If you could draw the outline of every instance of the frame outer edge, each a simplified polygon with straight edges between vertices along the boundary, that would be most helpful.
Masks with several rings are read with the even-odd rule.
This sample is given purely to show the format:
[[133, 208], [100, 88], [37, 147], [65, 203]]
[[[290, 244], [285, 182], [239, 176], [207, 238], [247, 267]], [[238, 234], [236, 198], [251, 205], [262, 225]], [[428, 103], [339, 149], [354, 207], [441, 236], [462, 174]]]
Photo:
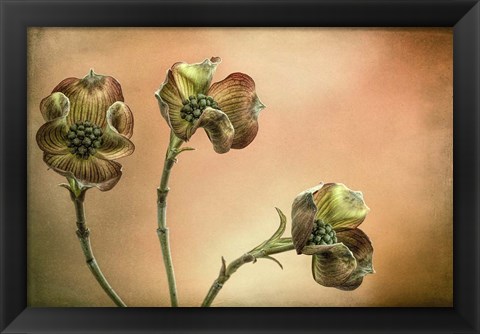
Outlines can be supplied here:
[[[455, 199], [454, 204], [454, 222], [460, 222], [454, 225], [454, 252], [463, 254], [463, 257], [455, 256], [454, 269], [454, 308], [468, 323], [477, 334], [480, 329], [479, 305], [480, 301], [480, 276], [479, 272], [480, 254], [480, 210], [479, 205], [480, 183], [479, 177], [480, 157], [480, 96], [480, 2], [475, 5], [454, 27], [454, 50], [473, 50], [469, 53], [462, 52], [462, 58], [454, 55], [454, 110], [463, 111], [463, 113], [454, 113], [454, 170], [453, 174], [454, 181], [453, 194]], [[469, 274], [468, 270], [473, 265], [474, 269]], [[460, 76], [464, 81], [457, 80]]]
[[[26, 63], [21, 61], [26, 58], [26, 43], [22, 45], [21, 41], [26, 39], [26, 31], [25, 22], [20, 19], [14, 9], [18, 4], [11, 1], [0, 0], [1, 54], [1, 72], [0, 90], [1, 94], [0, 151], [1, 156], [0, 175], [0, 187], [1, 191], [0, 200], [0, 242], [1, 276], [0, 280], [1, 304], [0, 330], [3, 332], [26, 307], [26, 275], [22, 274], [27, 271], [26, 242], [27, 233], [26, 204], [27, 182], [26, 178], [27, 166], [26, 102]], [[17, 78], [24, 76], [25, 79], [14, 79], [7, 85], [7, 78]], [[9, 142], [16, 145], [8, 145], [5, 138], [9, 138]], [[13, 40], [18, 41], [17, 43], [8, 43]], [[7, 114], [7, 109], [12, 111]]]
[[[5, 190], [4, 184], [5, 176], [4, 167], [2, 164], [0, 167], [0, 293], [5, 296], [6, 288], [5, 283], [3, 278], [6, 276], [5, 259], [6, 255], [5, 236], [3, 223], [5, 220], [5, 202], [4, 198]], [[0, 0], [0, 53], [1, 51], [0, 60], [0, 73], [4, 73], [5, 51], [4, 43], [5, 37], [4, 2]], [[4, 146], [5, 144], [4, 125], [5, 123], [3, 110], [5, 110], [5, 98], [0, 98], [0, 155], [2, 161], [5, 156]], [[0, 304], [0, 331], [3, 331], [7, 324], [6, 315], [7, 304], [4, 296]], [[0, 97], [5, 96], [4, 85], [4, 76], [0, 75]]]
[[[469, 214], [454, 211], [454, 215], [459, 218], [474, 215], [475, 220], [469, 230], [471, 234], [467, 240], [457, 240], [458, 233], [454, 237], [455, 245], [472, 252], [470, 257], [464, 261], [469, 262], [471, 268], [472, 263], [477, 266], [473, 270], [474, 275], [469, 280], [476, 291], [466, 291], [467, 298], [474, 303], [474, 307], [470, 309], [465, 309], [465, 305], [456, 305], [457, 311], [461, 311], [461, 315], [477, 328], [474, 333], [478, 333], [480, 323], [478, 318], [479, 308], [479, 291], [480, 279], [478, 263], [480, 256], [479, 221], [478, 194], [480, 189], [478, 168], [480, 164], [479, 149], [479, 119], [478, 115], [479, 107], [479, 92], [480, 82], [479, 78], [480, 50], [479, 35], [480, 7], [478, 2], [455, 27], [459, 29], [470, 29], [470, 34], [474, 34], [476, 47], [473, 55], [470, 55], [463, 66], [461, 60], [454, 61], [455, 66], [459, 65], [462, 70], [462, 76], [472, 77], [471, 71], [476, 70], [470, 87], [461, 87], [465, 92], [460, 91], [464, 99], [468, 99], [468, 103], [474, 103], [475, 112], [462, 120], [463, 124], [474, 131], [466, 134], [458, 133], [459, 138], [469, 140], [472, 145], [465, 148], [467, 156], [462, 155], [462, 166], [468, 168], [467, 176], [462, 179], [458, 169], [454, 171], [454, 180], [457, 176], [462, 182], [462, 190], [464, 185], [470, 191], [461, 198], [465, 201], [465, 209]], [[6, 180], [7, 171], [2, 163], [0, 170], [0, 187], [1, 191], [0, 198], [0, 217], [1, 221], [0, 228], [0, 267], [2, 278], [0, 282], [0, 292], [4, 295], [1, 299], [0, 324], [0, 333], [4, 331], [7, 322], [11, 322], [16, 315], [15, 312], [19, 304], [27, 301], [16, 301], [13, 305], [7, 304], [6, 295], [12, 297], [8, 290], [9, 286], [4, 278], [8, 270], [15, 269], [7, 259], [7, 242], [9, 247], [9, 255], [13, 254], [12, 249], [18, 249], [18, 245], [14, 246], [14, 240], [8, 239], [5, 235], [6, 229], [5, 225], [7, 214], [5, 212], [6, 204], [14, 201], [24, 189], [17, 189], [12, 196], [5, 196], [6, 187], [5, 182], [10, 185], [15, 184], [15, 180]], [[5, 51], [5, 39], [8, 34], [5, 30], [14, 31], [15, 35], [21, 34], [24, 30], [18, 31], [17, 28], [22, 28], [20, 23], [6, 14], [6, 7], [12, 3], [0, 0], [0, 48], [1, 52], [0, 67], [0, 94], [4, 97], [0, 99], [0, 153], [2, 158], [6, 157], [7, 150], [4, 139], [6, 127], [5, 122], [10, 119], [4, 113], [6, 104], [5, 97], [12, 98], [6, 93], [13, 93], [19, 86], [13, 81], [13, 88], [3, 85], [7, 74], [20, 74], [24, 72], [22, 68], [5, 68], [7, 61], [5, 55], [11, 55]], [[25, 158], [17, 154], [13, 159], [22, 162]], [[471, 23], [472, 19], [475, 23], [475, 28], [467, 27], [467, 20]], [[21, 128], [17, 136], [25, 135], [25, 130]], [[461, 245], [473, 240], [478, 242], [468, 245]], [[473, 42], [469, 39], [465, 38], [463, 44]], [[19, 101], [20, 108], [24, 105], [26, 101]], [[458, 122], [454, 122], [454, 131], [458, 125]], [[476, 177], [473, 183], [471, 178], [465, 179], [472, 176]], [[18, 121], [13, 123], [15, 130]], [[460, 141], [465, 145], [469, 141]], [[20, 188], [25, 182], [19, 182]], [[23, 282], [14, 282], [20, 286]], [[15, 45], [15, 49], [22, 48]], [[472, 106], [467, 104], [466, 109]], [[456, 268], [458, 261], [453, 265]], [[468, 332], [457, 329], [463, 333]], [[14, 96], [19, 96], [17, 91]], [[456, 193], [454, 182], [454, 194]], [[474, 175], [470, 174], [473, 169]]]

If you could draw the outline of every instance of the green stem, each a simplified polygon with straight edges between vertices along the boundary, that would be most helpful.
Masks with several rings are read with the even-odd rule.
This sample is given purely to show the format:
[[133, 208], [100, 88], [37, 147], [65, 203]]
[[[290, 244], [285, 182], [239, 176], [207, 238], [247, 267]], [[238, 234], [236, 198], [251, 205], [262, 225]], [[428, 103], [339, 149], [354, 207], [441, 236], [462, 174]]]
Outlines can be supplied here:
[[110, 285], [103, 274], [95, 258], [91, 247], [89, 235], [90, 235], [90, 231], [86, 225], [84, 209], [84, 194], [78, 198], [72, 193], [72, 201], [74, 202], [77, 221], [77, 229], [76, 233], [81, 245], [88, 267], [95, 278], [102, 288], [117, 306], [121, 307], [125, 307], [127, 306], [116, 293]]
[[222, 288], [224, 284], [228, 281], [232, 274], [236, 272], [241, 266], [247, 263], [254, 262], [258, 259], [263, 258], [269, 258], [271, 255], [293, 250], [294, 246], [291, 238], [281, 238], [278, 243], [273, 245], [246, 253], [226, 266], [226, 262], [222, 256], [222, 266], [219, 274], [217, 278], [213, 283], [202, 304], [202, 307], [209, 307], [212, 303]]
[[171, 132], [169, 145], [167, 150], [161, 179], [159, 188], [157, 190], [157, 214], [158, 224], [157, 233], [160, 243], [161, 248], [168, 281], [171, 304], [172, 307], [178, 307], [176, 284], [174, 270], [171, 254], [169, 238], [169, 232], [166, 221], [167, 196], [170, 189], [168, 185], [171, 170], [176, 160], [177, 155], [183, 151], [179, 149], [183, 142]]

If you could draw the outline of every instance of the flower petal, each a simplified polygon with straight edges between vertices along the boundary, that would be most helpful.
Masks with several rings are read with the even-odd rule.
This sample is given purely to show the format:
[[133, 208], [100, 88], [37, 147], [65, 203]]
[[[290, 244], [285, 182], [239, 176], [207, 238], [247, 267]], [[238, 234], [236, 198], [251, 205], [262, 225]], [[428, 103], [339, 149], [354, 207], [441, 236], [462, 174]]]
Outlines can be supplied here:
[[211, 83], [212, 78], [217, 66], [222, 60], [218, 57], [212, 57], [211, 59], [207, 59], [200, 63], [190, 64], [182, 62], [177, 63], [172, 66], [171, 70], [173, 78], [181, 99], [186, 99], [191, 95], [196, 95], [200, 93], [206, 94]]
[[292, 210], [291, 214], [292, 220], [292, 239], [296, 249], [297, 254], [301, 254], [303, 249], [304, 248], [313, 229], [314, 220], [317, 212], [317, 208], [314, 202], [312, 194], [322, 188], [323, 183], [320, 184], [303, 192], [296, 196], [292, 205]]
[[44, 160], [46, 164], [58, 173], [64, 176], [71, 176], [72, 173], [79, 181], [88, 186], [94, 186], [103, 191], [107, 191], [114, 187], [119, 180], [122, 174], [120, 164], [116, 162], [97, 158], [92, 156], [85, 160], [77, 157], [73, 154], [55, 155], [44, 153]]
[[106, 119], [108, 124], [112, 127], [119, 133], [130, 139], [133, 134], [134, 121], [133, 114], [128, 105], [122, 102], [118, 101], [111, 105], [107, 111]]
[[36, 135], [36, 141], [41, 150], [53, 154], [64, 154], [68, 152], [68, 149], [66, 141], [66, 134], [68, 130], [68, 127], [66, 123], [66, 118], [69, 111], [69, 102], [67, 97], [61, 93], [54, 93], [41, 101], [40, 107], [43, 117], [47, 122], [41, 126]]
[[359, 287], [363, 281], [364, 276], [375, 272], [372, 265], [373, 247], [369, 238], [364, 232], [357, 228], [355, 229], [343, 230], [336, 233], [339, 242], [341, 242], [347, 246], [353, 254], [357, 262], [357, 266], [356, 268], [344, 283], [337, 287], [338, 289], [345, 290], [353, 290]]
[[215, 152], [220, 153], [225, 153], [229, 151], [232, 144], [235, 131], [226, 114], [219, 110], [207, 107], [202, 114], [195, 125], [187, 129], [187, 138], [189, 139], [199, 127], [203, 127], [213, 145]]
[[221, 81], [213, 84], [209, 90], [208, 95], [212, 96], [218, 104], [220, 109], [228, 116], [235, 130], [235, 135], [232, 148], [237, 149], [241, 149], [247, 146], [253, 141], [257, 134], [258, 130], [258, 113], [266, 107], [260, 101], [255, 91], [255, 84], [252, 78], [245, 74], [241, 73], [233, 73]]
[[66, 117], [62, 117], [48, 122], [41, 126], [36, 135], [36, 140], [38, 145], [41, 150], [47, 153], [54, 154], [65, 154], [69, 152], [68, 147], [66, 141], [66, 134], [68, 130], [68, 126], [66, 124]]
[[[126, 111], [131, 112], [127, 105], [122, 102], [116, 102], [107, 110], [107, 124], [104, 130], [103, 137], [102, 135], [103, 142], [102, 146], [98, 150], [98, 157], [109, 160], [116, 159], [132, 154], [135, 149], [134, 145], [129, 139], [118, 132], [114, 124], [118, 119], [117, 115], [125, 115]], [[133, 116], [131, 122], [133, 123]]]
[[350, 250], [342, 242], [327, 246], [323, 246], [317, 253], [313, 255], [312, 262], [312, 273], [316, 282], [327, 287], [337, 287], [342, 285], [350, 276], [357, 266], [355, 258]]
[[113, 77], [100, 75], [95, 74], [92, 70], [88, 75], [82, 79], [74, 78], [68, 78], [59, 83], [51, 92], [62, 92], [69, 98], [71, 106], [70, 114], [67, 120], [67, 124], [72, 124], [78, 121], [83, 121], [88, 120], [101, 127], [104, 127], [106, 123], [106, 111], [115, 101], [124, 101], [120, 84]]
[[330, 183], [324, 185], [324, 187], [314, 194], [314, 200], [317, 206], [318, 210], [316, 215], [316, 219], [320, 219], [329, 224], [335, 229], [354, 228], [362, 223], [370, 209], [365, 204], [362, 193], [357, 191], [352, 191], [343, 184]]
[[43, 117], [45, 121], [50, 121], [54, 119], [67, 116], [70, 110], [70, 102], [68, 98], [64, 94], [60, 93], [53, 93], [42, 100], [40, 104], [40, 109]]
[[164, 82], [156, 92], [155, 95], [159, 104], [160, 111], [169, 126], [174, 132], [177, 137], [187, 141], [186, 134], [186, 130], [190, 123], [180, 118], [180, 112], [183, 105], [182, 100], [178, 91], [171, 68], [167, 72], [167, 76]]
[[321, 253], [326, 252], [337, 246], [340, 243], [334, 243], [336, 244], [324, 245], [316, 245], [312, 244], [310, 245], [306, 245], [302, 250], [302, 254], [307, 255], [313, 255]]

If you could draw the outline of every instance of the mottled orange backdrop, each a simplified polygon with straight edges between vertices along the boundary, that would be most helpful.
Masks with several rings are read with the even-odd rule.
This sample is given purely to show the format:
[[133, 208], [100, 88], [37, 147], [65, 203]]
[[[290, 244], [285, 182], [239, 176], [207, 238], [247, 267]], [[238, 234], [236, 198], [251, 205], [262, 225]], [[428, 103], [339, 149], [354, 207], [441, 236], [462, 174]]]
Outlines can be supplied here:
[[176, 61], [198, 62], [215, 55], [223, 59], [213, 80], [217, 82], [236, 70], [254, 77], [260, 99], [267, 107], [259, 116], [259, 135], [249, 147], [222, 155], [215, 154], [206, 135], [200, 130], [188, 144], [198, 150], [182, 154], [172, 173], [168, 217], [180, 305], [198, 307], [219, 272], [221, 255], [231, 261], [269, 237], [277, 227], [278, 219], [274, 207], [281, 208], [289, 217], [292, 201], [297, 194], [321, 181], [343, 183], [355, 190], [361, 190], [371, 211], [361, 227], [373, 241], [375, 275], [368, 275], [359, 289], [347, 292], [321, 286], [314, 282], [310, 270], [310, 257], [296, 255], [293, 251], [276, 256], [284, 265], [283, 272], [274, 262], [261, 260], [244, 266], [226, 283], [213, 306], [453, 306], [452, 276], [452, 30], [444, 28], [420, 29], [279, 28], [29, 28], [28, 37], [28, 305], [33, 306], [113, 306], [86, 267], [75, 231], [75, 213], [67, 191], [57, 186], [65, 179], [47, 168], [35, 140], [35, 132], [43, 123], [38, 104], [65, 77], [84, 77], [91, 67], [98, 73], [112, 75], [121, 83], [126, 102], [134, 112], [135, 127], [132, 139], [136, 145], [135, 154], [122, 159], [124, 174], [118, 185], [110, 192], [88, 191], [86, 201], [87, 218], [95, 254], [108, 280], [129, 306], [169, 306], [168, 291], [156, 230], [156, 193], [170, 130], [160, 114], [154, 94], [164, 79], [166, 71]]

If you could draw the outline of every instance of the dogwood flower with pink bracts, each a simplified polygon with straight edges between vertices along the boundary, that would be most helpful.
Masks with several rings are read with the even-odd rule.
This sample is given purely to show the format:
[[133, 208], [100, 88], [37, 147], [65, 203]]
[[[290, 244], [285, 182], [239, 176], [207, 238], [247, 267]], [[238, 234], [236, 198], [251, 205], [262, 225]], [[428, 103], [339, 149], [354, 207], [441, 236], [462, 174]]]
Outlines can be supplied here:
[[261, 102], [256, 94], [254, 80], [249, 76], [242, 73], [232, 73], [222, 81], [211, 84], [212, 78], [217, 66], [222, 61], [217, 57], [213, 57], [200, 63], [190, 64], [182, 62], [176, 63], [168, 70], [166, 79], [155, 95], [159, 103], [161, 113], [176, 136], [184, 141], [188, 141], [200, 127], [204, 128], [217, 153], [227, 153], [231, 148], [241, 149], [249, 145], [257, 135], [258, 129], [258, 114], [265, 107]]

